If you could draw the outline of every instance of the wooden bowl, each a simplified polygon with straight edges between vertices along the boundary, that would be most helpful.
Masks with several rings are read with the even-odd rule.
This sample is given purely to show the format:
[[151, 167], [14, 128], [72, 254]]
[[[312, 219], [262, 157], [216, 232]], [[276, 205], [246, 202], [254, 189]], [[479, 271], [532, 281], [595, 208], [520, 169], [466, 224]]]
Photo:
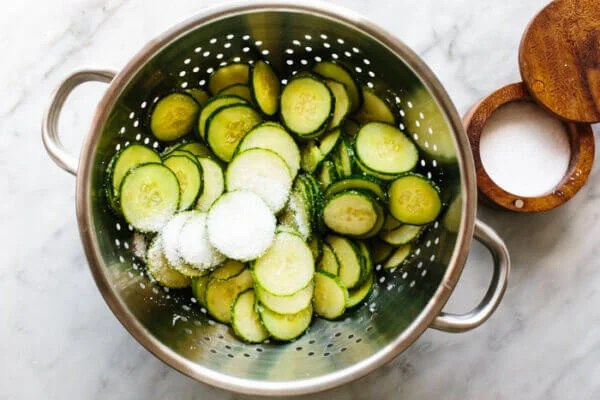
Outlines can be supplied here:
[[501, 88], [475, 105], [465, 116], [463, 121], [470, 141], [473, 152], [480, 195], [484, 201], [508, 210], [522, 213], [543, 212], [557, 207], [568, 201], [581, 189], [588, 179], [593, 164], [595, 147], [592, 129], [589, 124], [583, 124], [564, 122], [571, 149], [571, 157], [566, 175], [550, 193], [539, 197], [528, 197], [520, 196], [507, 192], [496, 184], [487, 173], [482, 164], [480, 153], [480, 141], [483, 130], [488, 120], [497, 109], [506, 104], [518, 101], [524, 101], [536, 104], [523, 83], [516, 83]]

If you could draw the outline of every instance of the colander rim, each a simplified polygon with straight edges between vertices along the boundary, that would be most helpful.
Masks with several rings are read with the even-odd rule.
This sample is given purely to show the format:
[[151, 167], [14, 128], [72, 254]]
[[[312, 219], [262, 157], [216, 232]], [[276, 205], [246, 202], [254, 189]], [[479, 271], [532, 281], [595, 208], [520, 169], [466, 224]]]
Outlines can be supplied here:
[[[248, 4], [237, 1], [211, 7], [175, 25], [146, 44], [125, 66], [112, 81], [98, 105], [89, 130], [82, 147], [77, 177], [76, 198], [77, 217], [81, 238], [89, 266], [99, 291], [113, 313], [130, 334], [144, 347], [167, 365], [192, 378], [210, 385], [239, 393], [276, 396], [305, 394], [327, 390], [360, 378], [395, 358], [414, 342], [426, 330], [445, 305], [462, 272], [473, 237], [477, 199], [475, 169], [469, 143], [458, 113], [449, 96], [435, 75], [418, 55], [390, 33], [357, 13], [340, 6], [313, 1], [306, 1], [300, 4], [289, 1], [263, 1]], [[165, 46], [199, 26], [224, 18], [258, 11], [282, 11], [306, 13], [337, 21], [370, 36], [390, 49], [406, 63], [422, 81], [424, 85], [433, 95], [453, 130], [461, 181], [462, 209], [461, 219], [454, 250], [446, 272], [438, 288], [422, 312], [404, 332], [373, 355], [355, 364], [326, 375], [306, 379], [270, 382], [234, 377], [197, 364], [176, 353], [156, 339], [132, 314], [113, 289], [106, 272], [92, 226], [90, 187], [95, 151], [105, 124], [118, 99], [133, 77]]]

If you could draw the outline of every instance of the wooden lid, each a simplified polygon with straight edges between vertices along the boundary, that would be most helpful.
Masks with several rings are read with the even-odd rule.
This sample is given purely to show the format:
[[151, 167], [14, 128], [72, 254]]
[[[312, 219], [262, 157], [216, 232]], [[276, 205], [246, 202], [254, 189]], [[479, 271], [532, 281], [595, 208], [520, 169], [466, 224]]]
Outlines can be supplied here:
[[480, 152], [480, 142], [482, 133], [487, 122], [496, 110], [506, 104], [517, 101], [533, 101], [524, 84], [518, 83], [501, 88], [474, 106], [464, 118], [464, 123], [473, 153], [477, 177], [478, 189], [482, 199], [486, 202], [507, 210], [524, 213], [540, 212], [550, 210], [563, 204], [569, 200], [583, 187], [587, 180], [593, 164], [595, 147], [592, 129], [590, 124], [564, 123], [569, 139], [571, 150], [571, 157], [566, 175], [556, 187], [548, 194], [538, 197], [526, 197], [513, 194], [506, 191], [495, 183], [487, 173], [482, 163]]
[[522, 78], [533, 98], [553, 113], [568, 121], [592, 123], [600, 122], [600, 0], [557, 0], [550, 4], [540, 12], [528, 26], [521, 42], [519, 60]]

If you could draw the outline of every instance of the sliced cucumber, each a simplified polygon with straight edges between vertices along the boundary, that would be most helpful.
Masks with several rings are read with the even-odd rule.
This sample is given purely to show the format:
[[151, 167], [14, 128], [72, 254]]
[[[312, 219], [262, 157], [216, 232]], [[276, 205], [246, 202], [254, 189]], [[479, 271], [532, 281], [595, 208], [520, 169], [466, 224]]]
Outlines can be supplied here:
[[205, 306], [206, 302], [205, 297], [206, 287], [209, 280], [209, 275], [205, 275], [200, 277], [194, 278], [192, 280], [192, 291], [194, 296], [201, 306]]
[[222, 89], [235, 84], [248, 84], [249, 68], [248, 64], [236, 63], [219, 68], [210, 76], [208, 86], [210, 91], [213, 95], [219, 93]]
[[203, 189], [195, 205], [195, 209], [202, 211], [208, 211], [213, 203], [221, 196], [225, 189], [224, 175], [220, 165], [210, 158], [197, 158], [202, 168], [203, 174]]
[[362, 272], [363, 268], [362, 263], [362, 255], [361, 251], [357, 245], [349, 239], [340, 236], [332, 235], [328, 235], [325, 240], [332, 248], [339, 262], [339, 270], [338, 275], [340, 278], [342, 283], [346, 288], [351, 289], [357, 286], [361, 283]]
[[359, 240], [358, 245], [361, 251], [362, 257], [362, 270], [361, 283], [369, 275], [373, 273], [374, 266], [373, 263], [371, 251], [365, 242]]
[[340, 177], [348, 177], [353, 175], [354, 169], [354, 152], [350, 143], [347, 137], [342, 137], [335, 150], [334, 148], [333, 160], [336, 167], [337, 172]]
[[318, 176], [319, 176], [319, 180], [321, 184], [324, 189], [328, 189], [330, 185], [337, 181], [338, 178], [337, 171], [333, 162], [331, 161], [324, 161], [320, 168]]
[[219, 265], [225, 261], [225, 256], [216, 250], [209, 242], [206, 224], [207, 214], [199, 211], [192, 211], [183, 225], [179, 235], [178, 246], [178, 253], [185, 263], [189, 264], [196, 269], [203, 270], [209, 270]]
[[312, 174], [317, 169], [320, 164], [333, 150], [339, 142], [341, 135], [341, 131], [338, 129], [334, 129], [321, 137], [310, 141], [303, 147], [301, 165], [304, 170]]
[[179, 183], [180, 195], [179, 210], [186, 210], [192, 207], [195, 203], [202, 189], [203, 180], [202, 177], [202, 170], [196, 159], [192, 159], [188, 157], [175, 155], [167, 157], [162, 163], [175, 174]]
[[316, 264], [319, 262], [321, 258], [323, 250], [323, 243], [320, 237], [318, 236], [313, 236], [308, 243], [309, 246], [313, 255], [313, 258]]
[[276, 235], [272, 245], [265, 254], [256, 260], [253, 266], [254, 277], [257, 283], [265, 290], [274, 295], [283, 296], [291, 295], [306, 287], [312, 279], [315, 267], [313, 257], [309, 247], [300, 236], [286, 232], [281, 232]]
[[148, 163], [139, 166], [129, 171], [123, 180], [120, 189], [120, 199], [121, 207], [125, 220], [137, 230], [143, 232], [156, 232], [162, 228], [178, 210], [180, 194], [179, 184], [176, 175], [169, 169], [161, 164], [153, 163]]
[[383, 265], [384, 269], [395, 269], [403, 265], [407, 260], [411, 253], [412, 249], [411, 244], [405, 244], [397, 248]]
[[375, 264], [380, 264], [386, 261], [390, 257], [393, 252], [395, 248], [391, 245], [379, 239], [373, 239], [370, 243], [370, 248], [373, 256], [373, 260]]
[[214, 157], [214, 156], [208, 147], [201, 143], [195, 142], [191, 142], [182, 145], [177, 149], [181, 151], [186, 151], [197, 157]]
[[379, 214], [377, 209], [378, 205], [372, 197], [363, 192], [352, 190], [347, 190], [336, 194], [326, 200], [325, 206], [323, 210], [323, 219], [327, 227], [340, 234], [349, 236], [358, 237], [365, 235], [375, 228], [378, 220]]
[[312, 209], [311, 200], [307, 199], [300, 185], [294, 184], [294, 186], [287, 205], [281, 214], [280, 221], [282, 225], [296, 231], [306, 242], [312, 234]]
[[441, 211], [442, 205], [438, 189], [429, 180], [422, 176], [414, 174], [410, 174], [396, 179], [391, 185], [388, 191], [389, 195], [389, 209], [392, 215], [398, 220], [406, 224], [417, 225], [423, 225], [435, 221]]
[[390, 124], [395, 124], [395, 117], [391, 109], [387, 103], [368, 88], [363, 88], [362, 91], [363, 97], [363, 101], [361, 109], [358, 112], [355, 117], [358, 122], [363, 123], [378, 121]]
[[317, 271], [315, 275], [315, 285], [313, 303], [313, 307], [316, 314], [324, 318], [332, 320], [341, 317], [345, 311], [348, 300], [348, 291], [342, 283], [339, 278], [324, 271]]
[[386, 214], [386, 215], [384, 224], [382, 228], [382, 231], [386, 232], [394, 230], [398, 228], [403, 225], [401, 222], [396, 219], [390, 214]]
[[361, 303], [368, 298], [372, 291], [374, 286], [374, 274], [372, 273], [367, 276], [367, 277], [362, 285], [359, 287], [349, 291], [348, 296], [348, 300], [346, 304], [346, 308], [351, 308], [355, 307]]
[[252, 99], [250, 89], [246, 84], [233, 84], [221, 90], [218, 94], [219, 96], [230, 95], [237, 96], [251, 103]]
[[360, 130], [357, 136], [355, 145], [356, 151], [356, 155], [362, 164], [368, 169], [378, 173], [392, 176], [404, 173], [413, 169], [417, 164], [419, 157], [418, 152], [414, 144], [398, 129], [394, 126], [379, 122], [372, 122], [364, 125]]
[[290, 341], [302, 335], [309, 326], [312, 319], [313, 310], [311, 306], [295, 314], [280, 314], [273, 311], [264, 306], [259, 306], [258, 309], [263, 325], [273, 338], [282, 341]]
[[215, 279], [226, 280], [233, 277], [238, 275], [245, 270], [244, 269], [246, 265], [236, 260], [228, 259], [220, 266], [213, 271], [210, 275], [210, 279]]
[[250, 80], [250, 90], [255, 103], [264, 115], [271, 116], [276, 114], [278, 110], [281, 87], [279, 79], [270, 65], [260, 59], [251, 67]]
[[308, 138], [320, 135], [328, 125], [335, 107], [335, 100], [330, 90], [324, 82], [315, 76], [305, 75], [302, 75], [292, 78], [282, 91], [281, 100], [281, 115], [282, 121], [288, 130], [301, 138]]
[[313, 71], [322, 76], [339, 82], [345, 85], [351, 102], [351, 110], [354, 111], [358, 110], [361, 106], [362, 102], [362, 93], [357, 82], [349, 71], [344, 67], [339, 64], [332, 62], [320, 62], [313, 67]]
[[420, 235], [423, 230], [422, 226], [418, 226], [412, 225], [404, 224], [399, 227], [390, 231], [382, 232], [379, 236], [380, 238], [391, 245], [397, 246], [408, 243], [415, 240]]
[[178, 251], [180, 233], [185, 223], [192, 213], [189, 212], [183, 212], [175, 215], [163, 226], [158, 237], [161, 239], [164, 252], [167, 259], [172, 266], [183, 264], [185, 264]]
[[275, 216], [265, 202], [258, 196], [252, 192], [234, 191], [222, 195], [211, 207], [208, 213], [207, 224], [209, 240], [217, 250], [229, 258], [244, 261], [252, 260], [264, 254], [271, 245], [273, 241], [276, 224]]
[[346, 118], [343, 122], [341, 126], [341, 129], [344, 134], [350, 137], [354, 137], [356, 136], [360, 129], [360, 124], [354, 120]]
[[210, 96], [207, 92], [202, 89], [198, 88], [189, 88], [191, 89], [186, 89], [185, 92], [192, 96], [197, 103], [201, 106], [204, 107], [208, 101]]
[[288, 199], [292, 185], [293, 180], [287, 163], [278, 155], [272, 151], [263, 149], [255, 148], [243, 152], [236, 155], [229, 165], [226, 172], [225, 177], [226, 186], [228, 191], [233, 191], [240, 190], [253, 192], [263, 199], [274, 213], [278, 213], [285, 205]]
[[198, 120], [198, 130], [199, 134], [202, 139], [206, 140], [206, 134], [207, 122], [210, 116], [217, 110], [221, 108], [229, 105], [238, 104], [246, 104], [247, 101], [237, 96], [227, 95], [229, 96], [220, 96], [212, 97], [204, 107], [200, 113]]
[[346, 177], [330, 185], [326, 191], [326, 196], [329, 197], [346, 190], [353, 190], [368, 191], [377, 197], [378, 199], [383, 200], [386, 198], [386, 194], [380, 181], [374, 178], [362, 175], [353, 175], [355, 176]]
[[164, 97], [158, 101], [151, 112], [150, 123], [150, 128], [154, 136], [161, 141], [174, 141], [190, 133], [197, 119], [200, 110], [200, 106], [192, 96], [186, 93], [173, 93]]
[[273, 311], [280, 314], [295, 314], [305, 309], [310, 306], [313, 295], [314, 286], [312, 282], [307, 287], [289, 296], [280, 296], [274, 295], [263, 289], [259, 285], [255, 285], [256, 294], [260, 302]]
[[250, 289], [240, 293], [234, 302], [231, 309], [231, 322], [235, 333], [243, 340], [250, 343], [258, 343], [262, 342], [268, 338], [269, 334], [262, 325], [256, 306], [256, 298], [254, 290]]
[[377, 222], [372, 230], [371, 230], [367, 233], [357, 238], [361, 239], [364, 239], [371, 238], [379, 234], [384, 224], [385, 220], [385, 213], [384, 209], [378, 201], [376, 204], [377, 205], [376, 209], [377, 213]]
[[281, 125], [271, 122], [265, 122], [253, 128], [244, 138], [236, 151], [239, 153], [249, 149], [258, 148], [270, 150], [278, 154], [287, 164], [290, 170], [292, 177], [295, 177], [300, 167], [300, 151], [298, 146], [290, 135], [285, 130]]
[[231, 309], [234, 302], [239, 294], [253, 287], [252, 274], [247, 268], [239, 274], [226, 280], [214, 279], [210, 279], [207, 285], [205, 294], [206, 302], [206, 307], [210, 314], [217, 320], [224, 323], [231, 323]]
[[112, 194], [118, 201], [120, 193], [119, 193], [122, 181], [126, 174], [133, 168], [146, 163], [162, 163], [160, 156], [152, 149], [142, 145], [132, 144], [116, 154], [110, 162], [109, 174], [111, 182]]
[[260, 115], [249, 106], [242, 104], [233, 104], [218, 109], [210, 116], [206, 122], [206, 139], [213, 153], [222, 160], [227, 162], [231, 161], [236, 148], [240, 142], [249, 131], [261, 121]]
[[326, 79], [325, 83], [331, 91], [335, 99], [335, 106], [334, 110], [333, 115], [330, 121], [327, 129], [329, 130], [337, 128], [342, 122], [346, 116], [350, 113], [352, 104], [347, 90], [344, 84], [330, 79]]
[[190, 286], [191, 282], [190, 278], [181, 274], [175, 270], [171, 268], [163, 252], [161, 241], [155, 238], [151, 243], [146, 254], [146, 264], [149, 274], [160, 284], [169, 288], [182, 288]]
[[339, 272], [339, 263], [336, 255], [332, 248], [329, 244], [325, 243], [323, 246], [323, 254], [317, 266], [317, 270], [321, 270], [329, 273], [333, 275], [337, 276]]
[[442, 225], [450, 232], [458, 232], [461, 220], [462, 204], [462, 200], [461, 195], [457, 195], [450, 203], [446, 211], [442, 220]]
[[322, 216], [322, 212], [324, 200], [321, 187], [317, 180], [311, 175], [303, 174], [298, 177], [298, 182], [302, 187], [306, 200], [310, 199], [311, 225], [312, 232], [323, 232], [325, 229]]

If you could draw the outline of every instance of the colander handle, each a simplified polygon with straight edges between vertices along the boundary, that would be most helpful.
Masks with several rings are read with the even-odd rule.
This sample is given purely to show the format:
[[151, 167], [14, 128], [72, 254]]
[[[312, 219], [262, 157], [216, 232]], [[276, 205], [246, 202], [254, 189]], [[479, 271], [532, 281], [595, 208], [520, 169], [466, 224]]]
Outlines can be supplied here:
[[74, 175], [76, 175], [79, 162], [78, 158], [67, 151], [60, 139], [58, 132], [58, 124], [60, 113], [65, 102], [70, 93], [78, 86], [83, 83], [95, 81], [109, 84], [117, 73], [107, 70], [79, 70], [74, 72], [64, 80], [60, 84], [52, 95], [50, 104], [44, 115], [42, 125], [42, 136], [43, 142], [48, 153], [54, 162], [62, 169]]
[[442, 312], [434, 320], [431, 327], [443, 331], [455, 333], [466, 332], [479, 326], [487, 320], [493, 313], [499, 304], [503, 296], [505, 291], [510, 270], [510, 260], [507, 248], [503, 241], [492, 228], [478, 220], [475, 225], [475, 230], [474, 237], [490, 251], [493, 257], [494, 270], [490, 285], [483, 299], [477, 307], [468, 313], [462, 314], [454, 314]]

